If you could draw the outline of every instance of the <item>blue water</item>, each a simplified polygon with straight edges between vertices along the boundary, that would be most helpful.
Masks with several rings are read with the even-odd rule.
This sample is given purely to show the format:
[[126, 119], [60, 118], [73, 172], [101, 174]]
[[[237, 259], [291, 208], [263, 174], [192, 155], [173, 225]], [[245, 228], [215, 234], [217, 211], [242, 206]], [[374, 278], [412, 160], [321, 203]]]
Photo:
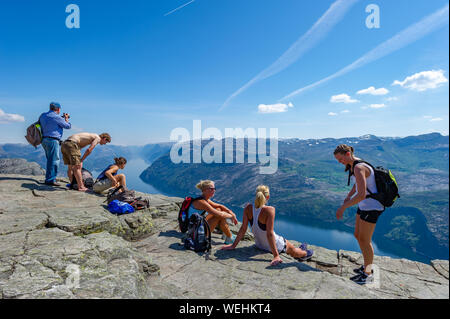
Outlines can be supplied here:
[[[324, 229], [317, 227], [302, 224], [296, 220], [292, 220], [283, 216], [276, 216], [275, 219], [274, 228], [275, 232], [288, 240], [289, 239], [314, 245], [338, 251], [340, 250], [355, 251], [359, 253], [360, 249], [358, 244], [352, 233], [334, 229]], [[388, 256], [394, 258], [400, 258], [399, 256], [381, 249], [377, 246], [376, 242], [372, 242], [375, 254], [381, 256]], [[238, 208], [231, 208], [239, 220], [242, 220], [243, 210]]]
[[[291, 220], [283, 216], [276, 216], [275, 223], [275, 232], [289, 240], [293, 240], [323, 247], [334, 250], [360, 251], [358, 244], [352, 233], [339, 230], [328, 229], [324, 229], [317, 227], [304, 225], [295, 220]], [[168, 196], [177, 196], [174, 194], [169, 194], [159, 190], [155, 187], [142, 181], [138, 176], [150, 165], [142, 159], [129, 160], [124, 170], [118, 172], [126, 174], [128, 188], [151, 194], [162, 194]], [[378, 248], [376, 242], [373, 242], [375, 254], [381, 256], [387, 256], [395, 258], [401, 257]], [[242, 208], [230, 207], [234, 212], [241, 221], [243, 212]], [[93, 172], [95, 178], [100, 172]]]

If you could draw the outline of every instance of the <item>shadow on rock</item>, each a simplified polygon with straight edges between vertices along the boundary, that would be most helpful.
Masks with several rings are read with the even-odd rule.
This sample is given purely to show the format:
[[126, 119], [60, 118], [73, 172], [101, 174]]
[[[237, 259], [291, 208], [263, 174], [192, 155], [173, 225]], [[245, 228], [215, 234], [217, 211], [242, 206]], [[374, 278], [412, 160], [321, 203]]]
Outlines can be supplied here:
[[314, 268], [308, 265], [298, 261], [293, 261], [295, 262], [287, 262], [289, 263], [284, 262], [275, 266], [269, 266], [265, 268], [270, 269], [283, 269], [291, 267], [295, 267], [300, 271], [304, 272], [307, 271], [322, 272], [321, 270]]
[[185, 246], [181, 243], [173, 243], [168, 247], [171, 249], [179, 251], [183, 250], [187, 250], [183, 247]]
[[20, 186], [22, 187], [34, 191], [32, 190], [39, 191], [51, 191], [51, 192], [55, 191], [59, 191], [63, 190], [65, 191], [69, 190], [65, 187], [51, 186], [43, 184], [36, 184], [24, 183]]
[[159, 233], [159, 237], [170, 237], [179, 238], [180, 240], [186, 235], [182, 233], [175, 230], [170, 230], [168, 231], [163, 231]]
[[268, 262], [268, 260], [266, 259], [251, 258], [256, 255], [260, 255], [262, 251], [258, 249], [254, 246], [251, 246], [247, 247], [239, 247], [233, 250], [222, 250], [220, 249], [215, 252], [214, 256], [219, 260], [223, 260], [230, 259], [232, 258], [242, 262], [251, 261], [257, 261]]
[[255, 246], [250, 246], [248, 247], [240, 247], [233, 250], [217, 250], [214, 255], [218, 260], [222, 260], [229, 259], [233, 258], [241, 262], [260, 261], [269, 264], [265, 269], [282, 269], [290, 267], [294, 267], [298, 268], [298, 270], [303, 272], [308, 271], [320, 272], [322, 271], [300, 262], [284, 262], [275, 266], [270, 266], [268, 259], [258, 258], [254, 258], [255, 255], [259, 255], [262, 253], [266, 253]]
[[0, 177], [0, 181], [7, 181], [11, 180], [20, 181], [31, 181], [39, 184], [40, 183], [38, 180], [31, 178], [11, 177]]

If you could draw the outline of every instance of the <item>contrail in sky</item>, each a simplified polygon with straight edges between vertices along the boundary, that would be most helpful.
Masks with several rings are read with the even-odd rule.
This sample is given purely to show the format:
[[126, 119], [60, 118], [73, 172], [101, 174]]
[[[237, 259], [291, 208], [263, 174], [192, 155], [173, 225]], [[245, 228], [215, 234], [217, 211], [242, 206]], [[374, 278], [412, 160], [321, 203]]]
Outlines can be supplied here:
[[179, 7], [178, 7], [175, 9], [165, 14], [164, 16], [167, 16], [171, 14], [180, 9], [181, 9], [186, 6], [194, 2], [196, 0], [192, 0], [188, 2]]
[[230, 96], [227, 99], [219, 110], [221, 110], [228, 105], [230, 101], [256, 83], [280, 72], [295, 62], [304, 54], [322, 40], [344, 16], [353, 5], [360, 0], [336, 0], [314, 25], [271, 65], [257, 75], [242, 87], [235, 92]]
[[447, 5], [400, 32], [388, 40], [379, 45], [349, 65], [348, 65], [337, 72], [325, 78], [314, 83], [299, 89], [280, 99], [279, 102], [287, 100], [303, 92], [347, 73], [364, 65], [377, 60], [414, 42], [449, 23], [449, 5]]

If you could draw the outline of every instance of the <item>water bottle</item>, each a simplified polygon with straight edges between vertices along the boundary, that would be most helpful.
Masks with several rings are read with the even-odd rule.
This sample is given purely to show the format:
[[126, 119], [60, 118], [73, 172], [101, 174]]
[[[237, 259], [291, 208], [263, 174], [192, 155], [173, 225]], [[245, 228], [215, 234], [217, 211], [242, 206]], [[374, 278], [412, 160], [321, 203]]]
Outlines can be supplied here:
[[184, 210], [182, 213], [182, 222], [185, 222], [186, 218], [186, 213]]
[[198, 229], [198, 242], [200, 243], [204, 242], [205, 238], [205, 233], [203, 224], [200, 224], [199, 228]]

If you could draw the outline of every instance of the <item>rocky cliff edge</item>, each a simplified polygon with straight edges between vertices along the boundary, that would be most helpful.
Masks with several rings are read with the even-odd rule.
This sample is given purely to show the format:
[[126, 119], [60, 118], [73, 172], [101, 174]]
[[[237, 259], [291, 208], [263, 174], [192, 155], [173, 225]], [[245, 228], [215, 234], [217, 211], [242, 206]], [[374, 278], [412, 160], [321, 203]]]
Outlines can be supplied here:
[[[403, 259], [376, 256], [374, 262], [380, 270], [379, 279], [373, 287], [359, 286], [348, 279], [362, 262], [362, 256], [356, 252], [330, 250], [320, 247], [313, 247], [315, 254], [311, 261], [302, 263], [285, 254], [281, 255], [283, 263], [274, 267], [270, 266], [271, 254], [255, 248], [250, 233], [235, 251], [220, 251], [223, 241], [220, 234], [213, 234], [213, 249], [209, 255], [184, 250], [181, 242], [182, 234], [176, 230], [177, 226], [176, 216], [182, 199], [156, 195], [140, 194], [150, 198], [150, 209], [119, 217], [111, 214], [106, 209], [103, 196], [68, 191], [63, 187], [50, 187], [42, 184], [44, 177], [0, 174], [0, 192], [2, 196], [0, 203], [0, 298], [282, 298], [449, 298], [448, 260], [434, 260], [430, 265]], [[233, 233], [239, 229], [233, 226]]]

